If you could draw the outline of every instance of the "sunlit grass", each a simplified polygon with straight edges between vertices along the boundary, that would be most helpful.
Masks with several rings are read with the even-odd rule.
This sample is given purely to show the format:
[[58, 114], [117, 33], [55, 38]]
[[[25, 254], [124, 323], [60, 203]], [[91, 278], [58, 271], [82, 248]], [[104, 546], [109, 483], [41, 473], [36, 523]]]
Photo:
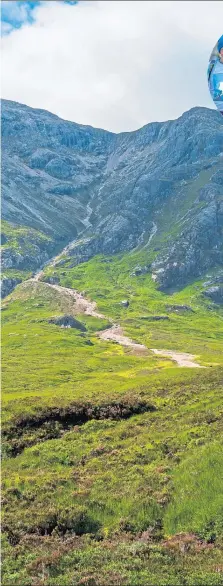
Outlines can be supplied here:
[[[5, 508], [3, 524], [7, 537], [4, 585], [30, 586], [31, 582], [47, 586], [81, 584], [106, 586], [112, 576], [113, 584], [133, 585], [221, 586], [219, 575], [221, 527], [220, 520], [220, 477], [222, 463], [218, 445], [221, 430], [222, 348], [222, 311], [213, 305], [211, 311], [201, 294], [202, 282], [198, 282], [171, 296], [158, 291], [149, 275], [130, 277], [132, 270], [140, 261], [140, 255], [115, 256], [110, 264], [100, 257], [73, 269], [64, 267], [53, 270], [60, 276], [60, 283], [82, 291], [97, 303], [99, 311], [106, 315], [103, 320], [83, 315], [76, 316], [86, 326], [86, 332], [61, 328], [47, 322], [53, 315], [76, 314], [75, 304], [41, 283], [20, 285], [3, 303], [2, 322], [3, 346], [3, 439], [6, 443], [5, 459], [3, 463], [3, 487]], [[83, 405], [95, 406], [112, 405], [121, 401], [131, 405], [141, 400], [154, 406], [154, 410], [116, 421], [104, 418], [74, 425], [61, 422], [59, 416]], [[109, 326], [109, 317], [122, 326], [125, 334], [148, 347], [148, 355], [135, 356], [133, 352], [114, 343], [101, 341], [95, 332]], [[179, 368], [173, 361], [153, 354], [149, 349], [154, 347], [193, 353], [206, 369]], [[164, 541], [171, 535], [179, 532], [195, 534], [193, 547], [184, 555], [178, 546], [173, 549]], [[193, 311], [177, 313], [168, 311], [167, 306], [175, 304], [189, 305]], [[213, 539], [213, 550], [205, 546], [202, 554], [195, 540], [202, 537], [205, 541]], [[141, 319], [158, 315], [169, 316], [168, 320], [154, 321]], [[120, 302], [127, 298], [131, 302], [128, 309], [122, 308]], [[10, 457], [13, 446], [22, 451], [15, 457]], [[147, 541], [140, 541], [143, 531], [151, 534]], [[56, 409], [59, 420], [52, 420]], [[76, 539], [73, 546], [69, 540]]]

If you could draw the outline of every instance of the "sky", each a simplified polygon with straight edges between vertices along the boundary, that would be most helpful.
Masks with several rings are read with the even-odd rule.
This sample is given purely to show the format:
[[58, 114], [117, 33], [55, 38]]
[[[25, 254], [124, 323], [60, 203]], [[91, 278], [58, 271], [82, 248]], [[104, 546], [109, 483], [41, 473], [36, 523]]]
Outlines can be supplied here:
[[141, 0], [73, 1], [8, 1], [1, 1], [2, 38], [2, 97], [35, 107], [45, 109], [65, 119], [117, 132], [134, 130], [152, 121], [162, 121], [177, 118], [185, 111], [195, 106], [214, 107], [208, 89], [206, 73], [210, 54], [214, 45], [223, 32], [221, 25], [223, 18], [223, 3], [219, 1], [174, 0], [154, 1]]

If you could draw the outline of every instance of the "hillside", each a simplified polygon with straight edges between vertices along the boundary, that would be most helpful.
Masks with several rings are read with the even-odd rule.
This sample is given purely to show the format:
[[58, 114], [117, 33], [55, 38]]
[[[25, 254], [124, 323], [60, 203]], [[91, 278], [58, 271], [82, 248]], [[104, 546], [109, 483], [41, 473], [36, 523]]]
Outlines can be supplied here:
[[3, 102], [4, 144], [2, 241], [4, 298], [2, 302], [2, 436], [3, 458], [2, 473], [3, 586], [220, 586], [223, 580], [222, 469], [222, 355], [223, 325], [222, 302], [222, 164], [222, 119], [217, 113], [199, 107], [187, 112], [178, 121], [150, 124], [139, 131], [117, 135], [63, 121], [48, 113], [10, 102]]
[[[222, 171], [223, 121], [217, 112], [203, 108], [194, 108], [181, 116], [178, 120], [161, 123], [151, 123], [137, 131], [117, 135], [104, 131], [64, 121], [47, 112], [2, 100], [2, 189], [3, 195], [2, 216], [7, 222], [37, 230], [45, 236], [45, 246], [40, 249], [37, 242], [38, 255], [29, 264], [35, 269], [41, 266], [46, 259], [62, 249], [69, 243], [74, 265], [87, 260], [97, 254], [112, 254], [144, 247], [152, 261], [152, 271], [155, 279], [161, 288], [166, 289], [183, 286], [209, 269], [221, 266], [223, 261], [222, 240], [223, 205], [222, 200]], [[5, 245], [3, 252], [3, 268], [9, 268], [9, 247]], [[13, 256], [11, 268], [20, 269], [23, 262], [20, 257]]]

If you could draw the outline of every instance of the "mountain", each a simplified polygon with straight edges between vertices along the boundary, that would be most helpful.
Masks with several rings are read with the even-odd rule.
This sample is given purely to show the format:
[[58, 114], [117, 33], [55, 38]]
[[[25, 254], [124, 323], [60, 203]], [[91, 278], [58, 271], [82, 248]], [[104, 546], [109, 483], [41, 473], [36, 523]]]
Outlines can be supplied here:
[[222, 220], [222, 119], [219, 112], [195, 107], [175, 121], [150, 124], [135, 132], [115, 134], [64, 121], [51, 114], [8, 101], [2, 101], [2, 297], [2, 488], [3, 586], [108, 586], [220, 586], [223, 582], [222, 549], [222, 373], [223, 325]]
[[[36, 270], [54, 254], [69, 244], [68, 251], [74, 266], [100, 253], [113, 254], [138, 248], [148, 250], [148, 265], [159, 288], [166, 290], [181, 286], [223, 263], [223, 204], [222, 200], [223, 186], [222, 154], [223, 150], [223, 121], [218, 112], [203, 108], [193, 108], [174, 121], [150, 123], [137, 131], [117, 134], [65, 121], [50, 113], [13, 102], [2, 100], [2, 216], [10, 225], [13, 234], [17, 226], [23, 227], [27, 234], [16, 247], [11, 245], [13, 238], [3, 241], [3, 269], [24, 269]], [[24, 249], [30, 246], [30, 232], [26, 229], [32, 230], [33, 249], [29, 255]]]

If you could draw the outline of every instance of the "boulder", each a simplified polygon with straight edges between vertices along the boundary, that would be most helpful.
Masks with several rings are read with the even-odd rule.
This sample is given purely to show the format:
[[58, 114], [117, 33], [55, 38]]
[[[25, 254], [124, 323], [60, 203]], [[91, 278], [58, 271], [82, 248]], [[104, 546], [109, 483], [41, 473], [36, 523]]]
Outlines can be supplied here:
[[57, 325], [63, 328], [72, 328], [77, 329], [83, 332], [84, 332], [86, 331], [86, 327], [80, 321], [76, 320], [73, 316], [69, 315], [64, 315], [62, 316], [56, 316], [49, 319], [48, 322], [52, 324]]
[[214, 302], [219, 304], [223, 304], [223, 286], [214, 286], [212, 287], [211, 287], [205, 291], [203, 293], [204, 296], [209, 298], [210, 299]]
[[59, 284], [60, 281], [58, 277], [54, 276], [45, 276], [42, 280], [42, 281], [53, 285], [55, 284]]
[[149, 268], [149, 267], [146, 266], [142, 267], [140, 266], [136, 266], [133, 270], [131, 274], [130, 272], [130, 276], [139, 276], [148, 272]]
[[123, 300], [123, 302], [122, 300], [120, 304], [122, 305], [122, 306], [127, 308], [128, 306], [129, 308], [129, 301], [127, 300]]
[[194, 311], [190, 306], [186, 305], [166, 305], [166, 310], [170, 312], [180, 313], [183, 312], [194, 312]]

